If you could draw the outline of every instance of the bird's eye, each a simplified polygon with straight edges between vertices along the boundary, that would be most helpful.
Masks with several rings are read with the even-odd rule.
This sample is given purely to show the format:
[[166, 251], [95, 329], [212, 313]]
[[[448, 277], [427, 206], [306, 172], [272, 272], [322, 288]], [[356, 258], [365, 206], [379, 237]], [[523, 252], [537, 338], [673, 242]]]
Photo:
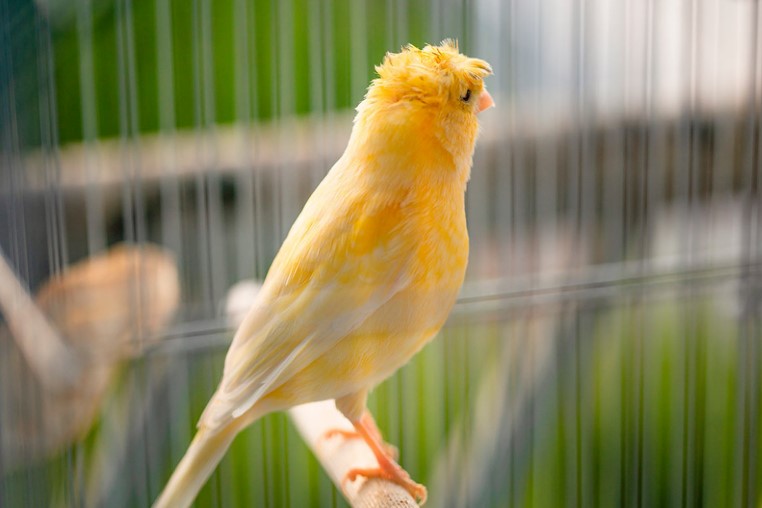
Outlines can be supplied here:
[[470, 100], [471, 96], [471, 91], [472, 90], [468, 89], [465, 94], [466, 95], [461, 96], [461, 100], [465, 102], [467, 102]]

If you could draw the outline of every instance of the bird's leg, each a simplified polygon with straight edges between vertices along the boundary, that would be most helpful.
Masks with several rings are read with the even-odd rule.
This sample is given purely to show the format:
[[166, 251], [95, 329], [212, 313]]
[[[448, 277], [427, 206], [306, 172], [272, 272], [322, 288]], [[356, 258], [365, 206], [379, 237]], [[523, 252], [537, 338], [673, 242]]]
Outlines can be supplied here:
[[[366, 411], [362, 415], [361, 419], [368, 429], [371, 434], [381, 445], [388, 456], [397, 461], [399, 454], [397, 447], [384, 441], [381, 433], [373, 417], [370, 412]], [[362, 435], [356, 430], [334, 429], [327, 431], [322, 438], [329, 439], [336, 436], [340, 436], [346, 439], [351, 439], [362, 438]]]
[[366, 411], [360, 419], [352, 422], [358, 434], [370, 448], [378, 463], [378, 468], [355, 468], [348, 471], [345, 480], [354, 481], [359, 475], [369, 478], [380, 477], [398, 484], [410, 493], [413, 498], [423, 504], [427, 496], [426, 487], [412, 480], [409, 475], [394, 459], [388, 452], [385, 444], [382, 439], [379, 431], [371, 415]]

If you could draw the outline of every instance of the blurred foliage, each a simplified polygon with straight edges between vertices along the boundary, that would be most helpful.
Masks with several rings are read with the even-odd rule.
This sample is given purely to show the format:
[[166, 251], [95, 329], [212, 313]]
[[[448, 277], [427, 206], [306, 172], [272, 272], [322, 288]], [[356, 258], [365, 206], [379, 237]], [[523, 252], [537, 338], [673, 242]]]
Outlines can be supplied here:
[[[373, 66], [380, 62], [385, 52], [399, 47], [389, 21], [397, 22], [391, 1], [354, 3], [349, 0], [331, 0], [326, 2], [258, 0], [139, 0], [132, 2], [117, 1], [74, 12], [56, 14], [61, 21], [55, 24], [53, 43], [60, 140], [64, 142], [83, 139], [83, 111], [93, 110], [95, 125], [90, 126], [99, 138], [160, 130], [160, 126], [182, 128], [238, 121], [269, 119], [285, 115], [328, 111], [356, 106], [373, 76]], [[426, 1], [411, 1], [404, 12], [406, 41], [420, 45], [426, 42]], [[92, 73], [80, 71], [82, 65], [92, 58]], [[94, 96], [86, 95], [88, 88], [94, 90]]]
[[[749, 393], [750, 386], [759, 386], [760, 377], [758, 349], [750, 346], [759, 336], [741, 333], [741, 321], [720, 309], [716, 300], [696, 302], [653, 302], [637, 304], [604, 312], [597, 321], [594, 337], [574, 336], [576, 344], [567, 350], [566, 368], [572, 363], [581, 372], [576, 380], [559, 375], [559, 384], [541, 398], [553, 406], [550, 419], [542, 423], [540, 443], [525, 469], [519, 497], [511, 496], [517, 506], [736, 506], [758, 504], [762, 499], [762, 470], [753, 463], [762, 453], [760, 393]], [[749, 408], [756, 408], [756, 414], [749, 414]]]

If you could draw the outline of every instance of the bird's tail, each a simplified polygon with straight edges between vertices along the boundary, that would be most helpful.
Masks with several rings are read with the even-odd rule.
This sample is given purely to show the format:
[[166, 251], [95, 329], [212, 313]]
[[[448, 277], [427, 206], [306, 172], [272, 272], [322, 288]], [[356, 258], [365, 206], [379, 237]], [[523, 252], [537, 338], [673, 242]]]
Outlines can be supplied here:
[[184, 456], [176, 468], [163, 491], [154, 504], [152, 508], [185, 508], [190, 506], [196, 496], [220, 461], [240, 429], [240, 425], [235, 420], [218, 429], [212, 429], [200, 427]]

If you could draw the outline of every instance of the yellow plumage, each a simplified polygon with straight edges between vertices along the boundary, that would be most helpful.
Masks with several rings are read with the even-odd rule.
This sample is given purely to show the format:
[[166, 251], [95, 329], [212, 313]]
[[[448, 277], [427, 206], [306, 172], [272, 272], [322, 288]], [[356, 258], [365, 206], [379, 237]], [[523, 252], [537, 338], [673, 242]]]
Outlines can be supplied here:
[[[265, 414], [315, 400], [336, 399], [338, 408], [357, 426], [361, 425], [368, 391], [408, 361], [443, 326], [463, 282], [469, 250], [463, 199], [479, 125], [475, 114], [493, 104], [481, 81], [492, 71], [486, 62], [459, 54], [456, 44], [446, 40], [441, 46], [408, 47], [398, 54], [387, 54], [358, 112], [346, 151], [306, 203], [274, 261], [257, 300], [237, 332], [226, 358], [222, 382], [201, 417], [197, 436], [155, 506], [188, 506], [239, 430]], [[411, 479], [391, 478], [414, 490]]]

